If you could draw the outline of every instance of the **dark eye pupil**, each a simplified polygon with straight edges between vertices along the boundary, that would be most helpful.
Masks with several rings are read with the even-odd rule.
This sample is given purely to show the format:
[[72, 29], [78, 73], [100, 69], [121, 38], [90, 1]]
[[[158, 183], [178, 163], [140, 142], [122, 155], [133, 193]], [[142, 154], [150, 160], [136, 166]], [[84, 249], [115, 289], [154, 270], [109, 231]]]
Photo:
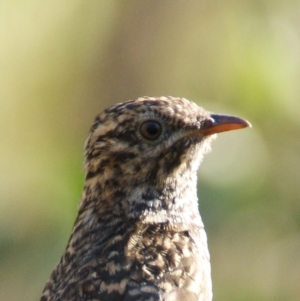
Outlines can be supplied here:
[[152, 120], [148, 120], [148, 121], [143, 122], [140, 127], [140, 131], [144, 138], [153, 140], [158, 138], [160, 135], [162, 131], [162, 127], [160, 123], [156, 121]]
[[146, 126], [146, 129], [149, 135], [154, 135], [154, 136], [159, 132], [159, 128], [160, 129], [158, 124], [151, 122], [152, 123], [148, 123]]

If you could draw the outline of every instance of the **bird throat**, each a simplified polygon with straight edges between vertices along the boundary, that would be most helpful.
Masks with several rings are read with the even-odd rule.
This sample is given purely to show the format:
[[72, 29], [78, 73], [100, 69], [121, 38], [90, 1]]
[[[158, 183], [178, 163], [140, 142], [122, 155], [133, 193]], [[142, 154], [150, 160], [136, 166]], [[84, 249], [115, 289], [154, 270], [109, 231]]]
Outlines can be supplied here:
[[[126, 176], [119, 177], [119, 182], [117, 182], [113, 172], [107, 168], [105, 173], [95, 173], [93, 177], [87, 178], [79, 210], [77, 222], [81, 222], [87, 216], [95, 221], [86, 222], [90, 227], [92, 223], [103, 224], [116, 224], [120, 222], [126, 223], [126, 221], [148, 224], [167, 224], [171, 227], [177, 227], [180, 225], [204, 227], [199, 213], [197, 191], [197, 172], [203, 153], [201, 150], [202, 146], [198, 145], [193, 151], [189, 153], [175, 169], [169, 170], [160, 168], [160, 173], [155, 175], [151, 181], [147, 178]], [[165, 167], [167, 162], [162, 162]], [[166, 156], [163, 160], [167, 160]]]
[[132, 191], [128, 198], [129, 210], [128, 216], [132, 218], [141, 220], [143, 223], [154, 224], [166, 223], [172, 226], [196, 224], [202, 225], [198, 207], [198, 202], [196, 186], [197, 179], [196, 174], [185, 174], [180, 177], [171, 177], [167, 179], [163, 186], [159, 187], [140, 186]]

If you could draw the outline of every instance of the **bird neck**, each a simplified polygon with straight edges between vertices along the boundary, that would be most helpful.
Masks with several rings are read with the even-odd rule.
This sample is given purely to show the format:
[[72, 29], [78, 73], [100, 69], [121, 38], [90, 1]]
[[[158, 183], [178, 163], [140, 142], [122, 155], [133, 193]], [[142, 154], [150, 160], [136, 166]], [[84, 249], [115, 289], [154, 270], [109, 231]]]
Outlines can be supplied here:
[[180, 177], [175, 176], [167, 178], [161, 185], [150, 186], [148, 185], [140, 185], [132, 190], [128, 197], [127, 201], [129, 206], [128, 211], [128, 217], [139, 219], [144, 223], [155, 224], [166, 223], [171, 225], [186, 224], [202, 225], [200, 214], [199, 214], [196, 184], [197, 180], [196, 173], [194, 174], [185, 174]]
[[83, 220], [89, 216], [89, 225], [94, 222], [105, 224], [117, 223], [119, 221], [126, 222], [126, 220], [134, 221], [134, 220], [148, 224], [158, 224], [165, 223], [175, 226], [181, 224], [203, 226], [199, 212], [198, 206], [197, 189], [197, 176], [196, 169], [189, 167], [178, 171], [162, 180], [154, 183], [150, 183], [141, 179], [138, 183], [128, 181], [127, 185], [117, 186], [112, 187], [108, 182], [102, 186], [100, 182], [95, 178], [88, 180], [86, 184], [83, 194], [78, 216], [78, 220]]
[[[197, 187], [197, 176], [196, 169], [192, 168], [185, 168], [172, 175], [158, 183], [149, 184], [149, 181], [141, 181], [130, 185], [110, 187], [109, 182], [102, 186], [98, 177], [86, 181], [82, 198], [77, 218], [74, 225], [73, 232], [70, 238], [69, 246], [74, 246], [80, 241], [92, 241], [99, 246], [106, 240], [116, 236], [130, 233], [140, 226], [161, 228], [162, 227], [167, 231], [195, 231], [197, 238], [203, 231], [203, 225], [198, 208]], [[82, 252], [86, 252], [84, 246]]]

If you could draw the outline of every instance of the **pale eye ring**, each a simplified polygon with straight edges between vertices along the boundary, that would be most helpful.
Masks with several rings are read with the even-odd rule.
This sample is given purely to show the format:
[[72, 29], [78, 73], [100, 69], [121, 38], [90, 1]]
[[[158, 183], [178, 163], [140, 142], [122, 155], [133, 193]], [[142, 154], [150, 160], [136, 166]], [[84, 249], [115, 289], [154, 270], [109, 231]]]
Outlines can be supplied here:
[[140, 124], [139, 129], [140, 132], [143, 137], [148, 140], [155, 140], [159, 138], [161, 136], [162, 132], [162, 127], [161, 123], [155, 120], [146, 120]]

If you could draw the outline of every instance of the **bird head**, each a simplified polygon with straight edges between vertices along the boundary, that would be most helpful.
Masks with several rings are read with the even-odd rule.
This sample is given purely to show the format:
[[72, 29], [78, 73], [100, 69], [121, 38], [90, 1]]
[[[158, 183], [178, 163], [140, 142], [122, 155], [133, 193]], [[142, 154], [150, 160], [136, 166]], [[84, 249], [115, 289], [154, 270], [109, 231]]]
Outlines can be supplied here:
[[[86, 143], [85, 149], [86, 161], [85, 165], [86, 175], [86, 186], [91, 186], [93, 191], [97, 191], [108, 198], [121, 198], [127, 205], [121, 210], [127, 210], [137, 215], [155, 208], [165, 207], [164, 210], [173, 210], [179, 204], [174, 199], [182, 199], [185, 191], [189, 190], [188, 196], [196, 199], [196, 173], [203, 154], [209, 151], [211, 142], [217, 133], [249, 126], [248, 122], [238, 117], [212, 114], [184, 98], [170, 97], [144, 97], [112, 106], [97, 116], [92, 126], [90, 135]], [[195, 186], [194, 190], [191, 186]]]

